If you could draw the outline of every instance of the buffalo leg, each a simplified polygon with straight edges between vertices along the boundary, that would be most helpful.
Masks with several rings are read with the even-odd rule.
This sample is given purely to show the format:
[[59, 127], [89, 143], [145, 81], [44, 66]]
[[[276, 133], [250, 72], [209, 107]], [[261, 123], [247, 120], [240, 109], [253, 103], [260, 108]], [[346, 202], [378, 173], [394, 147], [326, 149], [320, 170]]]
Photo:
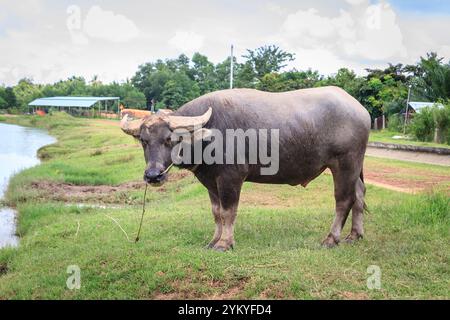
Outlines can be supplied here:
[[209, 191], [209, 194], [211, 202], [212, 208], [212, 212], [214, 217], [215, 225], [216, 223], [215, 232], [213, 238], [209, 244], [208, 244], [207, 248], [213, 248], [215, 245], [220, 239], [222, 235], [222, 231], [223, 227], [222, 221], [220, 213], [220, 201], [217, 192], [217, 190], [212, 190], [214, 191]]
[[360, 168], [356, 168], [352, 165], [352, 161], [351, 160], [344, 162], [340, 162], [336, 168], [330, 167], [333, 174], [335, 190], [336, 210], [336, 215], [329, 234], [326, 239], [321, 244], [326, 247], [333, 247], [339, 244], [341, 232], [348, 217], [349, 213], [355, 202], [356, 198], [356, 182], [359, 178]]
[[221, 236], [218, 242], [214, 246], [213, 248], [218, 251], [226, 251], [233, 248], [235, 244], [234, 237], [234, 225], [237, 213], [238, 205], [242, 184], [242, 180], [235, 178], [237, 179], [227, 178], [218, 178], [218, 193], [220, 201], [220, 215], [223, 228]]
[[362, 180], [358, 178], [356, 185], [356, 200], [352, 208], [352, 228], [351, 232], [345, 239], [345, 241], [350, 243], [363, 238], [364, 233], [363, 224], [364, 202], [365, 190], [365, 186]]

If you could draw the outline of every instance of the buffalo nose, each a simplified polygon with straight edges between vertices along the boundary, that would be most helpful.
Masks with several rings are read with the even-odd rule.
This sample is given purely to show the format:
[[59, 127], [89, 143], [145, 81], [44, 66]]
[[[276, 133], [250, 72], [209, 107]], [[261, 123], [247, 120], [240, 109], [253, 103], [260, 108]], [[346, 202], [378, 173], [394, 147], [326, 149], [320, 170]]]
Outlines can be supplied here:
[[148, 181], [154, 181], [158, 179], [161, 175], [161, 171], [158, 169], [153, 168], [145, 171], [145, 179]]

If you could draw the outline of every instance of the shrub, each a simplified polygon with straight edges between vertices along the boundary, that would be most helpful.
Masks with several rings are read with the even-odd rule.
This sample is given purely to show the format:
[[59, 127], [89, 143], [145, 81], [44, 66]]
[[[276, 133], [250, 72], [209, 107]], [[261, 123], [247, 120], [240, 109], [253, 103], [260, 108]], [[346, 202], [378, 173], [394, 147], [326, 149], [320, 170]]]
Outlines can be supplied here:
[[432, 141], [433, 139], [435, 128], [435, 123], [433, 115], [433, 109], [428, 107], [423, 109], [422, 109], [420, 113], [415, 113], [411, 124], [411, 128], [412, 132], [416, 138], [420, 141]]
[[7, 112], [10, 114], [17, 115], [22, 114], [22, 111], [18, 108], [11, 108], [7, 109]]
[[430, 108], [426, 108], [422, 109], [420, 113], [415, 114], [413, 119], [411, 123], [411, 128], [412, 132], [418, 140], [423, 141], [431, 141], [433, 140], [436, 127], [439, 129], [439, 133], [438, 142], [450, 144], [450, 102], [445, 104], [443, 109], [436, 106]]
[[450, 144], [450, 103], [443, 106], [445, 107], [440, 109], [438, 108], [433, 109], [435, 122], [440, 132], [440, 139], [442, 143], [445, 143]]
[[389, 130], [393, 132], [399, 132], [403, 131], [403, 122], [402, 119], [404, 118], [397, 114], [392, 114], [394, 115], [389, 116], [388, 127]]

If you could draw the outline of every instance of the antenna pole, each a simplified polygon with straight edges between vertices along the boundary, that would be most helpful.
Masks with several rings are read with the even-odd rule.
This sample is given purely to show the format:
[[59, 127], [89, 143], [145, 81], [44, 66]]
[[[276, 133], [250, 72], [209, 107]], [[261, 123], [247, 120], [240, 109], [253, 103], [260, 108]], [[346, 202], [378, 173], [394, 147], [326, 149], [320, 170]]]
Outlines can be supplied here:
[[231, 45], [231, 51], [230, 68], [230, 89], [233, 89], [234, 71], [234, 47], [235, 46]]

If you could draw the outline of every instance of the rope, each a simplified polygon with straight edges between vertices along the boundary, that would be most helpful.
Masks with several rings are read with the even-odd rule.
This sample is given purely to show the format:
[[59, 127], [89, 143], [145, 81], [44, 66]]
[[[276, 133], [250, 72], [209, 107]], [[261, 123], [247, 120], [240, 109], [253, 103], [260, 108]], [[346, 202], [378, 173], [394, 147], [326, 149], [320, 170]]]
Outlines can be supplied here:
[[[143, 224], [143, 221], [146, 209], [146, 201], [148, 188], [148, 184], [146, 184], [144, 194], [142, 210], [142, 213], [139, 227], [135, 241], [135, 243], [139, 242], [140, 238], [140, 236]], [[173, 162], [161, 175], [167, 174], [171, 169], [174, 165]]]
[[145, 213], [146, 199], [148, 187], [148, 184], [146, 184], [145, 189], [143, 203], [142, 213], [141, 218], [140, 225], [138, 231], [137, 236], [135, 240], [135, 243], [139, 242], [140, 238], [141, 229], [142, 229], [144, 215]]
[[118, 221], [112, 217], [106, 214], [103, 215], [105, 216], [113, 221], [121, 230], [125, 235], [127, 239], [128, 242], [131, 242], [127, 233], [122, 227]]

